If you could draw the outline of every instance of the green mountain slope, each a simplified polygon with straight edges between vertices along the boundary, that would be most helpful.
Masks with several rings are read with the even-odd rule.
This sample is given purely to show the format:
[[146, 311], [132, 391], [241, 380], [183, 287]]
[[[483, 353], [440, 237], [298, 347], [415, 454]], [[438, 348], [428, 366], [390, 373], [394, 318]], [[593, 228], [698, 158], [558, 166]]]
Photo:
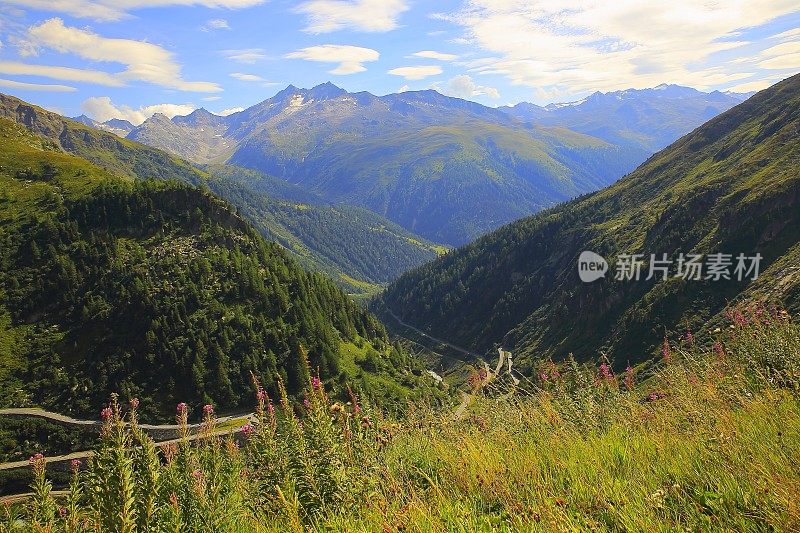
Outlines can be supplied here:
[[[282, 179], [230, 166], [214, 165], [205, 171], [164, 152], [60, 116], [12, 97], [0, 94], [0, 116], [24, 125], [30, 130], [49, 139], [57, 146], [67, 152], [81, 157], [119, 176], [144, 179], [173, 179], [196, 185], [205, 185], [231, 203], [269, 240], [275, 240], [295, 254], [305, 267], [328, 274], [349, 293], [363, 295], [371, 294], [406, 270], [433, 259], [440, 248], [400, 228], [384, 218], [365, 210], [343, 206], [334, 208], [325, 205], [320, 198]], [[211, 132], [215, 123], [215, 116], [201, 110], [187, 117], [177, 117], [182, 129], [189, 132], [192, 126]], [[177, 142], [183, 140], [192, 145], [199, 145], [176, 134], [169, 137]], [[160, 116], [153, 120], [171, 123], [167, 118]]]
[[[530, 371], [533, 359], [565, 356], [570, 352], [585, 360], [606, 353], [620, 366], [648, 358], [668, 330], [697, 326], [718, 314], [728, 302], [740, 298], [762, 298], [781, 302], [791, 310], [800, 308], [800, 197], [800, 74], [759, 93], [677, 141], [611, 187], [512, 224], [404, 276], [390, 286], [375, 307], [381, 312], [392, 311], [405, 321], [438, 337], [473, 349], [488, 350], [498, 343], [515, 352], [522, 369]], [[646, 274], [651, 253], [677, 260], [679, 253], [762, 254], [761, 277], [756, 281], [687, 281], [673, 277], [665, 281], [615, 281], [615, 260], [620, 253], [644, 253]], [[592, 283], [581, 283], [577, 270], [578, 255], [588, 249], [612, 260], [608, 275]]]
[[344, 205], [327, 205], [317, 197], [287, 183], [279, 178], [273, 178], [254, 171], [226, 165], [215, 165], [206, 168], [213, 177], [205, 183], [214, 193], [230, 201], [269, 240], [277, 242], [292, 252], [301, 263], [309, 269], [326, 273], [348, 292], [355, 295], [364, 296], [374, 293], [407, 270], [434, 259], [447, 249], [408, 232], [401, 227], [366, 209]]
[[[278, 246], [268, 242], [215, 196], [173, 181], [144, 181], [121, 178], [81, 158], [64, 153], [56, 143], [0, 117], [0, 403], [6, 405], [38, 404], [65, 413], [93, 416], [112, 391], [141, 399], [147, 417], [171, 417], [177, 400], [194, 404], [213, 403], [223, 410], [251, 407], [250, 372], [257, 374], [266, 385], [281, 377], [293, 393], [299, 391], [309, 372], [318, 372], [342, 393], [346, 382], [390, 403], [422, 392], [422, 369], [405, 353], [389, 343], [382, 325], [322, 275], [306, 273]], [[307, 350], [310, 371], [301, 355], [301, 346]]]

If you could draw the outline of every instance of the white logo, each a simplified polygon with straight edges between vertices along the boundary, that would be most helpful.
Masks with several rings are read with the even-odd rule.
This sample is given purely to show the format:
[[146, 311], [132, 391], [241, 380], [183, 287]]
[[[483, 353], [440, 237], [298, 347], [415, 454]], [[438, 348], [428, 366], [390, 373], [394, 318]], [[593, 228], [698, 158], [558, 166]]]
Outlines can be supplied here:
[[578, 261], [578, 273], [582, 282], [592, 282], [602, 277], [604, 277], [609, 268], [607, 262], [602, 256], [590, 251], [583, 251], [580, 255]]

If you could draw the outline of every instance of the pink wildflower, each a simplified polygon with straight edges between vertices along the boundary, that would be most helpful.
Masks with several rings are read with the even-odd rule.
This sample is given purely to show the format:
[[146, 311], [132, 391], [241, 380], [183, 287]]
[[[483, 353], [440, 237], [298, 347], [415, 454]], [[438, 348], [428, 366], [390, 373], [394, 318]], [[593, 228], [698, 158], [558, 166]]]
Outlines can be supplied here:
[[192, 477], [197, 480], [198, 480], [202, 479], [203, 475], [202, 471], [198, 469], [195, 469], [192, 473]]
[[548, 380], [549, 379], [547, 374], [546, 373], [542, 373], [540, 376], [540, 378], [543, 382], [547, 382]]
[[634, 383], [634, 375], [632, 367], [628, 365], [625, 370], [625, 374], [624, 383], [627, 390], [632, 390]]
[[267, 409], [270, 415], [274, 414], [274, 406], [271, 402], [267, 405]]
[[187, 404], [183, 402], [182, 402], [177, 405], [176, 410], [178, 415], [181, 416], [186, 415], [188, 411]]
[[105, 421], [110, 419], [112, 415], [112, 411], [111, 407], [106, 407], [101, 410], [100, 415], [102, 420]]
[[306, 408], [310, 408], [311, 405], [309, 400], [308, 399], [304, 399], [303, 404]]
[[177, 496], [174, 492], [172, 493], [171, 493], [169, 498], [170, 502], [173, 507], [177, 507], [178, 505], [178, 500]]
[[670, 360], [671, 354], [669, 341], [668, 341], [667, 337], [665, 337], [663, 342], [661, 351], [662, 355], [662, 358], [667, 364]]
[[136, 409], [138, 408], [140, 403], [138, 398], [132, 398], [129, 402], [130, 408], [135, 410]]
[[60, 507], [59, 510], [59, 515], [62, 519], [66, 518], [67, 514], [67, 509], [63, 507]]
[[214, 409], [212, 405], [210, 404], [206, 404], [203, 408], [203, 412], [206, 416], [210, 416], [214, 414]]
[[265, 401], [267, 399], [267, 395], [266, 391], [262, 388], [259, 387], [257, 391], [256, 396], [258, 401], [261, 402]]
[[29, 463], [34, 464], [38, 463], [44, 459], [44, 458], [43, 454], [39, 453], [35, 454], [29, 458]]
[[321, 386], [321, 380], [317, 377], [313, 377], [311, 382], [314, 389], [319, 389]]
[[688, 329], [685, 335], [685, 339], [688, 345], [690, 345], [690, 346], [694, 344], [694, 337], [691, 331], [689, 330]]
[[724, 357], [725, 353], [722, 345], [720, 341], [715, 341], [713, 345], [713, 350], [716, 356], [720, 358]]
[[73, 471], [77, 472], [79, 470], [82, 463], [81, 462], [79, 459], [73, 459], [71, 462], [71, 466]]
[[600, 371], [601, 377], [605, 380], [609, 380], [613, 379], [613, 374], [610, 369], [609, 365], [604, 362], [600, 365]]
[[247, 436], [249, 436], [253, 434], [255, 430], [252, 424], [249, 423], [244, 425], [241, 429], [242, 433], [243, 433]]

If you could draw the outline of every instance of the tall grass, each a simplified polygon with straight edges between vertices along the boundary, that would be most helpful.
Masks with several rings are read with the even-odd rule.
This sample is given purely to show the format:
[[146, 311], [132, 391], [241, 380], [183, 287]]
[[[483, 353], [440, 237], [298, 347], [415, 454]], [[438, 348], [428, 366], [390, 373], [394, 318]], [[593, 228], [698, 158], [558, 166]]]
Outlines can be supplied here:
[[[543, 363], [537, 378], [515, 394], [478, 393], [463, 417], [411, 406], [402, 421], [385, 420], [354, 397], [346, 405], [329, 400], [318, 378], [308, 384], [302, 404], [292, 404], [283, 391], [274, 404], [255, 379], [257, 414], [239, 438], [214, 436], [215, 420], [212, 406], [205, 407], [205, 437], [190, 443], [187, 432], [178, 444], [159, 450], [136, 425], [136, 401], [123, 410], [114, 399], [103, 412], [105, 427], [94, 457], [87, 465], [77, 465], [68, 494], [54, 499], [44, 475], [43, 458], [32, 458], [34, 477], [31, 501], [0, 509], [0, 531], [426, 531], [800, 531], [800, 330], [785, 313], [754, 308], [732, 311], [730, 328], [715, 331], [710, 339], [695, 339], [691, 334], [665, 341], [661, 362], [645, 376], [631, 368], [616, 376], [609, 366]], [[177, 422], [186, 427], [186, 406], [179, 405]]]

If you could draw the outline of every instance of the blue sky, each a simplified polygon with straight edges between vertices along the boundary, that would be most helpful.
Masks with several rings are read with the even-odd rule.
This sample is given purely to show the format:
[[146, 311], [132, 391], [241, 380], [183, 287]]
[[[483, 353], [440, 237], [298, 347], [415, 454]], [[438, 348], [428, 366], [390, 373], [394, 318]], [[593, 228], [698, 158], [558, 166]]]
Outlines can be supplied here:
[[113, 116], [139, 123], [154, 112], [183, 115], [200, 106], [217, 113], [253, 105], [290, 84], [307, 88], [328, 80], [350, 91], [365, 90], [377, 94], [430, 88], [493, 106], [528, 101], [541, 104], [578, 99], [596, 90], [607, 91], [675, 83], [708, 90], [754, 91], [800, 71], [800, 7], [795, 0], [705, 1], [676, 0], [669, 2], [583, 0], [579, 2], [503, 0], [315, 0], [295, 2], [276, 0], [4, 0], [0, 6], [0, 90], [70, 116], [85, 113], [103, 121]]

